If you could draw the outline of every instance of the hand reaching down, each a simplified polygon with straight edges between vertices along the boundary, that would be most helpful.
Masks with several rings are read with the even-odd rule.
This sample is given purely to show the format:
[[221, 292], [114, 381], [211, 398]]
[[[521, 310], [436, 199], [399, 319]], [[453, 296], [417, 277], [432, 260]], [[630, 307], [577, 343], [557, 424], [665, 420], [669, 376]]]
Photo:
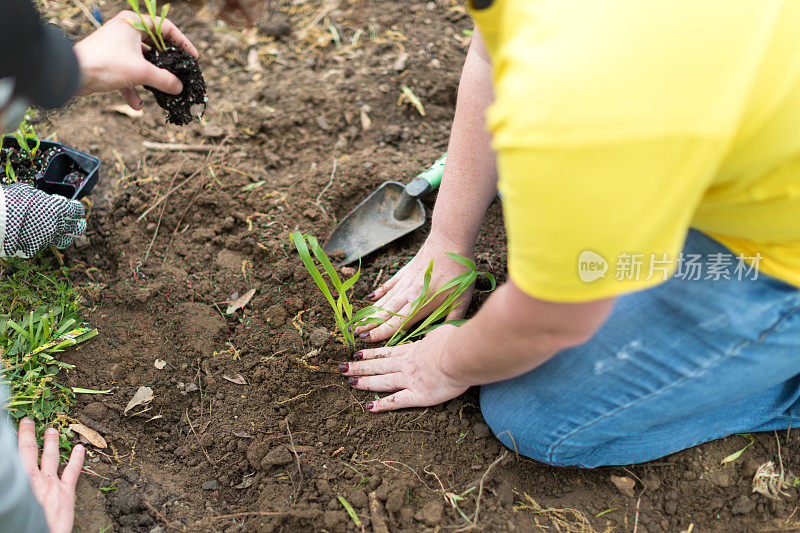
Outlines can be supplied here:
[[25, 417], [20, 423], [19, 430], [18, 451], [33, 492], [44, 511], [45, 517], [51, 533], [71, 533], [74, 518], [75, 488], [83, 465], [85, 450], [82, 445], [77, 445], [73, 448], [69, 461], [63, 471], [62, 476], [58, 478], [59, 456], [59, 438], [57, 430], [50, 428], [45, 433], [43, 451], [41, 457], [41, 466], [39, 466], [39, 452], [36, 440], [34, 423]]
[[[400, 327], [412, 308], [413, 303], [422, 292], [425, 272], [433, 259], [434, 263], [429, 288], [432, 295], [449, 281], [468, 270], [464, 265], [460, 264], [448, 256], [445, 252], [453, 252], [465, 256], [472, 255], [462, 250], [452, 241], [436, 233], [431, 233], [425, 243], [412, 260], [403, 267], [390, 279], [366, 298], [374, 301], [374, 305], [384, 310], [373, 316], [385, 321], [357, 328], [355, 332], [361, 339], [370, 342], [378, 342], [388, 339]], [[463, 318], [470, 303], [473, 287], [469, 287], [460, 298], [459, 304], [446, 318], [447, 320]], [[442, 294], [412, 317], [407, 326], [422, 320], [438, 307], [446, 298], [447, 294]]]

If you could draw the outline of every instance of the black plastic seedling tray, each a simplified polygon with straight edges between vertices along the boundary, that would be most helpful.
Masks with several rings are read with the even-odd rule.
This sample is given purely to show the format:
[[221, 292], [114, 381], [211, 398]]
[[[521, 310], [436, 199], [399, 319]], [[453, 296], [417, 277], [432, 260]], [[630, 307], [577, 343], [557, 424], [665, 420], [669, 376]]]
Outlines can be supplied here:
[[[49, 194], [56, 194], [72, 199], [79, 199], [89, 194], [98, 180], [99, 176], [100, 159], [60, 143], [51, 141], [41, 140], [40, 150], [51, 148], [50, 158], [44, 171], [37, 175], [34, 179], [34, 186], [39, 189]], [[16, 138], [11, 135], [3, 136], [2, 148], [19, 148]], [[68, 176], [73, 175], [77, 170], [86, 175], [81, 180], [74, 183], [64, 181]], [[29, 141], [32, 147], [35, 142]], [[0, 164], [0, 174], [3, 170]]]

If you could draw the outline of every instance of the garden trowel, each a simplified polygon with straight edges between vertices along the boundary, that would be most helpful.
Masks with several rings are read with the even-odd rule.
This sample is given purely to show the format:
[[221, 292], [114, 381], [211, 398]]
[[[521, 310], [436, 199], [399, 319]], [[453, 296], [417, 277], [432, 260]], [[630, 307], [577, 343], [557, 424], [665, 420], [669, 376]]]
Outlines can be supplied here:
[[330, 235], [323, 248], [325, 252], [339, 260], [338, 265], [349, 264], [409, 233], [422, 226], [426, 220], [426, 211], [420, 199], [440, 185], [445, 164], [445, 154], [429, 168], [406, 185], [393, 180], [385, 182], [346, 216]]

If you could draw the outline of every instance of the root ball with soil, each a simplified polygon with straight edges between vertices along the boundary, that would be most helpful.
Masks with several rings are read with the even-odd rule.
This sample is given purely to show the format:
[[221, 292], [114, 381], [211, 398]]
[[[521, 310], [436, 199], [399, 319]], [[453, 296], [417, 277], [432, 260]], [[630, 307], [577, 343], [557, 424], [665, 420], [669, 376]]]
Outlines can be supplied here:
[[144, 54], [144, 58], [156, 66], [167, 70], [179, 78], [183, 85], [183, 90], [178, 95], [173, 95], [163, 92], [152, 87], [145, 87], [154, 94], [157, 104], [168, 112], [166, 122], [178, 125], [184, 125], [189, 123], [193, 120], [192, 107], [196, 105], [202, 105], [203, 109], [198, 116], [202, 116], [206, 105], [206, 84], [197, 60], [192, 55], [173, 46], [169, 46], [162, 50], [154, 46]]

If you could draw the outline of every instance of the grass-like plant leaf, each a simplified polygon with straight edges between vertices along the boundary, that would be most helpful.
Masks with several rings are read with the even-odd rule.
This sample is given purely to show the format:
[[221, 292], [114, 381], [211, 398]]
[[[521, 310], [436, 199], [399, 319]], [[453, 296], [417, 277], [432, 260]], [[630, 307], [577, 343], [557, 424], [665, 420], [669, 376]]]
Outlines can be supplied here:
[[169, 8], [169, 4], [162, 6], [162, 14], [160, 18], [157, 15], [157, 0], [144, 0], [145, 6], [151, 18], [153, 24], [152, 28], [146, 23], [140, 8], [139, 0], [127, 0], [132, 9], [139, 16], [139, 21], [129, 22], [136, 30], [145, 32], [150, 38], [156, 48], [162, 51], [166, 50], [166, 44], [161, 33], [161, 28]]
[[[424, 274], [422, 291], [412, 304], [411, 309], [401, 325], [389, 340], [387, 345], [392, 346], [408, 342], [413, 338], [425, 335], [441, 325], [454, 325], [459, 326], [466, 321], [462, 319], [449, 320], [439, 323], [450, 313], [460, 305], [460, 298], [479, 277], [483, 277], [489, 281], [491, 288], [482, 292], [491, 292], [496, 286], [496, 280], [492, 274], [488, 272], [478, 271], [474, 262], [470, 259], [451, 252], [446, 252], [451, 259], [470, 269], [447, 282], [439, 289], [431, 294], [430, 284], [433, 266], [432, 259]], [[446, 294], [445, 300], [411, 331], [407, 327], [412, 317], [440, 296]]]
[[[366, 307], [354, 313], [352, 304], [349, 300], [347, 293], [359, 279], [360, 273], [360, 264], [355, 274], [342, 282], [338, 274], [315, 237], [297, 232], [292, 232], [290, 237], [296, 248], [304, 266], [311, 276], [317, 286], [323, 294], [334, 312], [334, 322], [341, 333], [345, 345], [356, 345], [353, 330], [360, 326], [381, 322], [380, 318], [369, 318], [381, 309], [374, 306]], [[322, 273], [326, 275], [334, 289], [332, 292]], [[314, 259], [323, 267], [321, 273]]]
[[18, 143], [20, 149], [26, 153], [32, 165], [34, 163], [36, 155], [41, 144], [41, 142], [33, 127], [28, 121], [30, 113], [26, 113], [25, 117], [19, 125], [13, 135]]
[[10, 156], [7, 156], [6, 161], [4, 172], [5, 172], [5, 182], [9, 184], [12, 183], [16, 183], [17, 181], [16, 173], [13, 168], [10, 158]]

